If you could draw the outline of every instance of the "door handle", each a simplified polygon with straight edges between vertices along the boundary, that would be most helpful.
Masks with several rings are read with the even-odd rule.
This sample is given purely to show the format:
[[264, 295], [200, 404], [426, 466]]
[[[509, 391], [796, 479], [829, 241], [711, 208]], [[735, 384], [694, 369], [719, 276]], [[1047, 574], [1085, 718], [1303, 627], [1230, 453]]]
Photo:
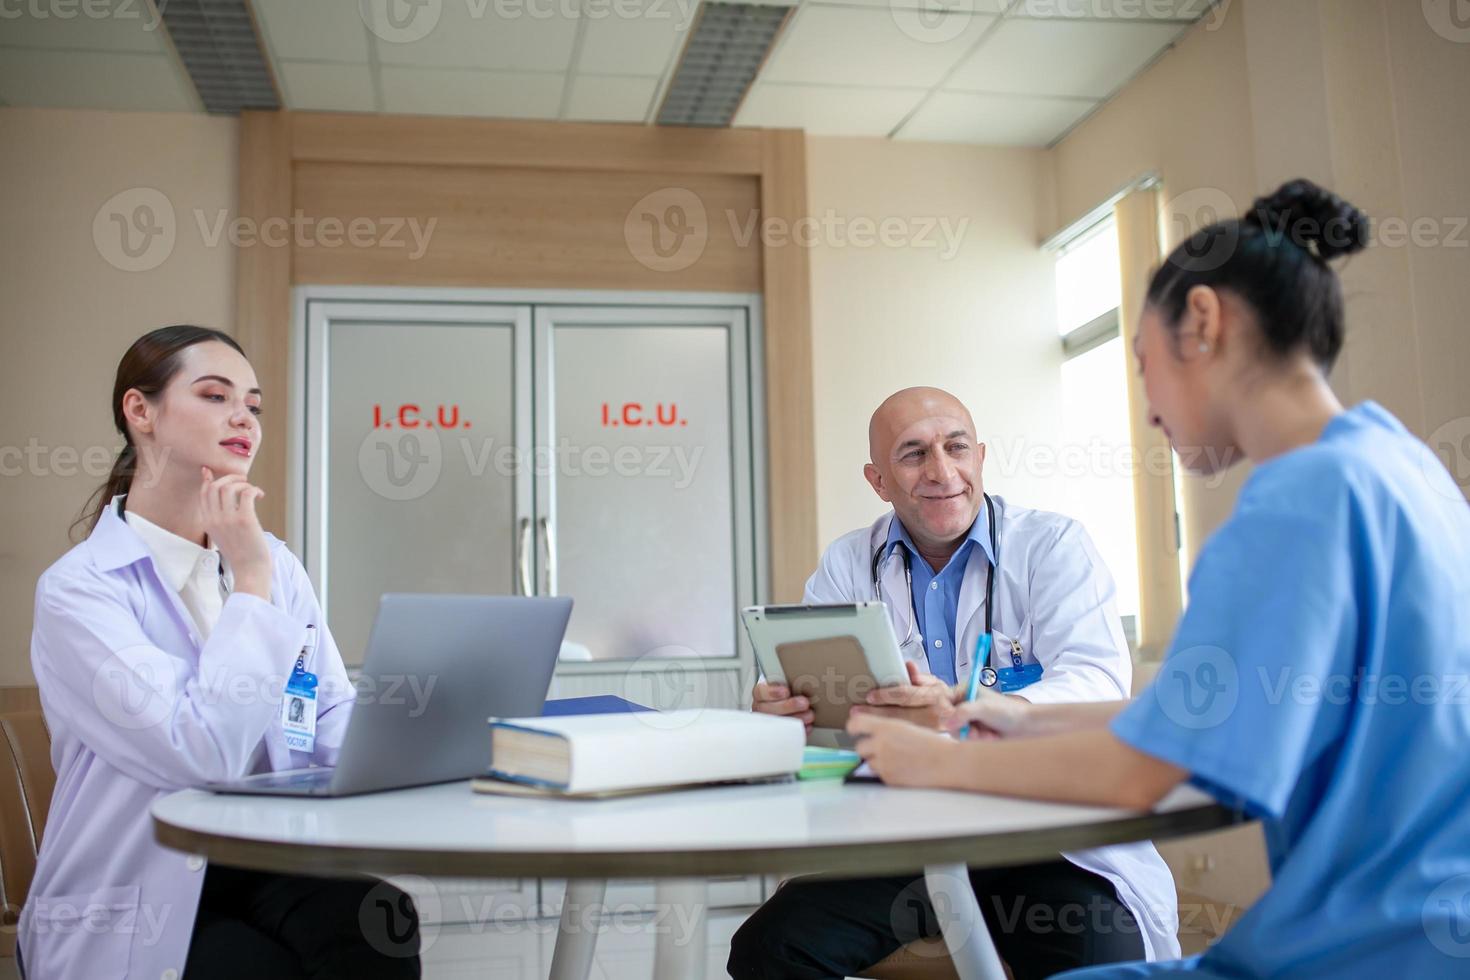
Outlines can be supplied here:
[[533, 587], [530, 563], [530, 544], [531, 518], [524, 517], [519, 520], [519, 524], [516, 549], [516, 559], [518, 575], [517, 581], [520, 595], [531, 596]]
[[555, 543], [554, 532], [548, 518], [542, 516], [539, 520], [539, 528], [545, 552], [544, 577], [545, 586], [543, 591], [544, 595], [554, 595], [553, 586], [555, 579]]

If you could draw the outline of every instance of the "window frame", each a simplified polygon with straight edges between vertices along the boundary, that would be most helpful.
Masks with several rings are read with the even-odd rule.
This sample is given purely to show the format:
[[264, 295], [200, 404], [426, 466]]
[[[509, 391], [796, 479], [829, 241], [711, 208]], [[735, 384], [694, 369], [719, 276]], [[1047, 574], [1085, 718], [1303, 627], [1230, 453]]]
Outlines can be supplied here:
[[[1115, 305], [1088, 322], [1060, 335], [1060, 341], [1065, 361], [1082, 355], [1121, 335], [1120, 307]], [[1110, 211], [1095, 216], [1093, 220], [1078, 224], [1067, 230], [1064, 236], [1056, 236], [1042, 248], [1056, 252], [1058, 261], [1074, 247], [1101, 233], [1102, 226], [1110, 226], [1113, 234], [1117, 234], [1115, 218]]]
[[1108, 342], [1121, 336], [1121, 324], [1119, 307], [1114, 307], [1093, 320], [1060, 337], [1064, 360], [1070, 360], [1097, 348]]
[[[1122, 336], [1120, 306], [1114, 306], [1088, 322], [1058, 336], [1065, 363]], [[1058, 259], [1072, 247], [1099, 233], [1099, 227], [1111, 224], [1113, 235], [1117, 234], [1115, 219], [1110, 208], [1107, 213], [1099, 215], [1094, 220], [1076, 225], [1065, 233], [1044, 244], [1043, 248], [1058, 253]], [[1138, 640], [1138, 615], [1134, 614], [1119, 615], [1130, 654], [1136, 657], [1139, 651]]]

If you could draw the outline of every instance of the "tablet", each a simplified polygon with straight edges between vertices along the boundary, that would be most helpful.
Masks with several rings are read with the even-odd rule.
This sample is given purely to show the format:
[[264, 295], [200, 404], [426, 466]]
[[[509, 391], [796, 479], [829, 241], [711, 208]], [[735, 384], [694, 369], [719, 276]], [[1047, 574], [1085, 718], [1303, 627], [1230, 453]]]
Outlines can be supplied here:
[[847, 742], [844, 730], [851, 705], [864, 703], [867, 695], [873, 688], [908, 684], [908, 675], [883, 602], [871, 601], [855, 603], [823, 605], [800, 604], [747, 607], [740, 613], [766, 681], [785, 685], [795, 694], [809, 698], [814, 713], [813, 742]]

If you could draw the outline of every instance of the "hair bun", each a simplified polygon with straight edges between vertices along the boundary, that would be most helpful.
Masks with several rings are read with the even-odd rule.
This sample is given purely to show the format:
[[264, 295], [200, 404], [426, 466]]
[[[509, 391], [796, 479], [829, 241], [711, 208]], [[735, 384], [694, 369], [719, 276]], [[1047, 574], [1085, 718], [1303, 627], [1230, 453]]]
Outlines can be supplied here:
[[1297, 179], [1283, 185], [1270, 195], [1257, 199], [1243, 219], [1246, 224], [1260, 228], [1267, 236], [1291, 242], [1324, 260], [1361, 251], [1368, 245], [1371, 228], [1368, 216], [1349, 202], [1309, 180]]

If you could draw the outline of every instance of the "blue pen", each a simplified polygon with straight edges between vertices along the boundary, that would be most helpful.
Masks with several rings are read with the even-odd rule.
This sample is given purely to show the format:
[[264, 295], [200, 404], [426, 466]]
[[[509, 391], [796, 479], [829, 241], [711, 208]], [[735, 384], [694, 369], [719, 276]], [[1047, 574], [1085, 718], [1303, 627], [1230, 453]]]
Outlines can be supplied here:
[[318, 635], [314, 624], [308, 624], [306, 637], [295, 665], [293, 672], [298, 673], [304, 672], [317, 647], [317, 641]]
[[[984, 631], [977, 640], [976, 651], [967, 687], [966, 702], [974, 701], [977, 697], [981, 675], [989, 660], [993, 641], [992, 634]], [[963, 740], [968, 738], [970, 724], [966, 722], [958, 731], [958, 739]]]
[[[995, 571], [1000, 557], [999, 544], [996, 533], [996, 518], [994, 505], [987, 493], [984, 497], [991, 547], [991, 560], [986, 572], [984, 607], [984, 628], [977, 640], [975, 653], [967, 688], [966, 701], [970, 702], [976, 699], [982, 676], [989, 672], [991, 678], [987, 686], [995, 684], [995, 673], [988, 667], [993, 644], [992, 612], [994, 608], [994, 587]], [[970, 725], [967, 721], [957, 733], [960, 740], [968, 739]]]

